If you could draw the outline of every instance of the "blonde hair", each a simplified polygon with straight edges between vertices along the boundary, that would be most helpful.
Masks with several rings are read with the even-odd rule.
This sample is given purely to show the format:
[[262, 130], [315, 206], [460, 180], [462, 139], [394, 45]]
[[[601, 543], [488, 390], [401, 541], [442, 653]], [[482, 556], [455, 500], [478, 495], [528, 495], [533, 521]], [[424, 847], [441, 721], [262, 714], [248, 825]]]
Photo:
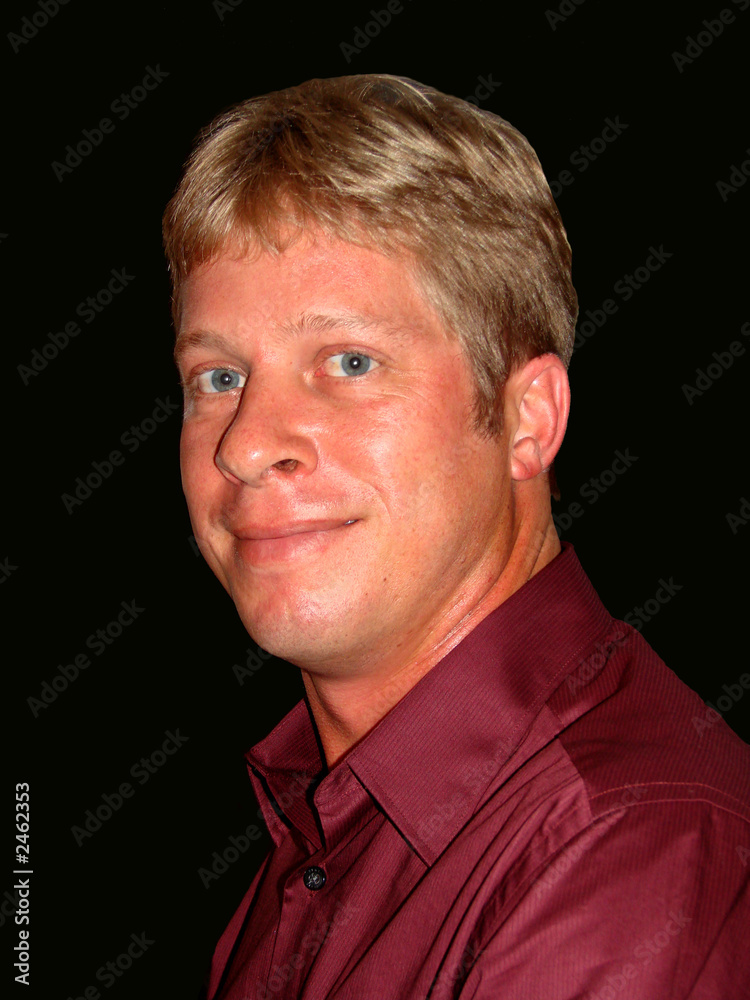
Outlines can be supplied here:
[[500, 429], [499, 401], [509, 371], [533, 357], [550, 351], [568, 365], [573, 347], [578, 302], [571, 281], [571, 254], [562, 222], [538, 160], [527, 140], [501, 117], [405, 78], [377, 74], [311, 80], [300, 85], [245, 101], [221, 115], [202, 132], [163, 218], [163, 236], [173, 284], [173, 314], [178, 324], [181, 285], [192, 269], [227, 250], [283, 252], [305, 229], [317, 226], [335, 237], [405, 259], [425, 297], [463, 347], [474, 374], [476, 389], [474, 413], [476, 428], [492, 434]]

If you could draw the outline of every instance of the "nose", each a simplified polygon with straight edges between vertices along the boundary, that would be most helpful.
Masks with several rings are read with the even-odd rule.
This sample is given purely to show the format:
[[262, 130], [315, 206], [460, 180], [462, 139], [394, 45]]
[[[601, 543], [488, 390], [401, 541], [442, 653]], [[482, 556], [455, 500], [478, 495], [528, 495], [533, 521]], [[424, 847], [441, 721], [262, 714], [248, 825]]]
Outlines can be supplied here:
[[232, 422], [224, 433], [218, 448], [215, 460], [217, 466], [229, 480], [256, 487], [264, 485], [271, 476], [296, 477], [312, 474], [318, 463], [317, 449], [310, 423], [310, 401], [304, 399], [302, 391], [295, 391], [286, 380], [282, 386], [277, 380], [267, 379], [263, 385], [258, 377], [243, 392]]

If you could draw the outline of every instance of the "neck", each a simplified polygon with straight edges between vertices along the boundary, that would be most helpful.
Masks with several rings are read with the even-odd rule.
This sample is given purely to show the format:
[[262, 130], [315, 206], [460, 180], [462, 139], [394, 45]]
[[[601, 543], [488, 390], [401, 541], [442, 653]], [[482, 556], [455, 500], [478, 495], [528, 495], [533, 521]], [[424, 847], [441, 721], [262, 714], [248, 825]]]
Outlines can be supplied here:
[[481, 621], [552, 560], [562, 549], [547, 505], [548, 519], [544, 522], [522, 519], [508, 553], [496, 553], [492, 566], [486, 566], [470, 580], [427, 634], [409, 648], [397, 646], [364, 672], [332, 676], [302, 670], [307, 696], [319, 735], [328, 768], [334, 767], [408, 692], [426, 673], [449, 653]]

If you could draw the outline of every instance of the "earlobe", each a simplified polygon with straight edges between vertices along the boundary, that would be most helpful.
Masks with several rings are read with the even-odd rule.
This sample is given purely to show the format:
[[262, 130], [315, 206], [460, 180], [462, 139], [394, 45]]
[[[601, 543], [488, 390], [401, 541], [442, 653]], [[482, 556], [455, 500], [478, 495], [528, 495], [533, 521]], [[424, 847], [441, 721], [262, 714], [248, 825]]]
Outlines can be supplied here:
[[515, 428], [511, 443], [511, 472], [513, 479], [519, 481], [532, 479], [550, 467], [562, 443], [566, 428], [570, 404], [570, 393], [567, 373], [563, 364], [556, 355], [546, 354], [533, 359], [510, 375], [506, 388], [506, 419], [511, 418], [510, 426]]

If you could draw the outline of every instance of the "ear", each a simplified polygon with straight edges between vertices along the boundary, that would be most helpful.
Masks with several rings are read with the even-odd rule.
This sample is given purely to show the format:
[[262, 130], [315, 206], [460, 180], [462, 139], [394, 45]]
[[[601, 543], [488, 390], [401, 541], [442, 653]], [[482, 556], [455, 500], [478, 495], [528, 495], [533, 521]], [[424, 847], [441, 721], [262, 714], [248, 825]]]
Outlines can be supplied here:
[[514, 480], [520, 481], [532, 479], [550, 467], [561, 445], [566, 429], [570, 403], [570, 391], [566, 369], [557, 355], [545, 354], [532, 359], [520, 368], [515, 369], [507, 379], [504, 395], [504, 406], [506, 425], [510, 434], [511, 475]]

